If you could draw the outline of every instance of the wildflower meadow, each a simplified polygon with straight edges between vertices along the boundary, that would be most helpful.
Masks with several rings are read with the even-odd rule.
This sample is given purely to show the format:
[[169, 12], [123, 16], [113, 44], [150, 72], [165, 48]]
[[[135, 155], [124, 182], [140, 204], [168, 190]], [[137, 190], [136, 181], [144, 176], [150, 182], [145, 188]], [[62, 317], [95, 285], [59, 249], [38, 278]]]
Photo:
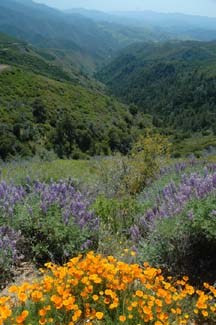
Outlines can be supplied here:
[[[142, 188], [139, 174], [147, 171], [137, 169], [138, 164], [130, 164], [130, 158], [112, 158], [89, 161], [89, 173], [86, 184], [78, 181], [73, 178], [73, 173], [69, 168], [62, 179], [53, 177], [56, 173], [55, 169], [49, 171], [50, 178], [44, 177], [45, 170], [42, 162], [38, 164], [37, 177], [25, 175], [8, 179], [3, 175], [10, 175], [10, 168], [16, 168], [13, 163], [3, 166], [0, 184], [0, 279], [2, 291], [0, 298], [0, 325], [29, 325], [44, 324], [67, 325], [129, 324], [133, 325], [150, 324], [159, 325], [178, 324], [199, 325], [216, 323], [216, 288], [215, 284], [216, 256], [216, 165], [213, 160], [193, 159], [177, 161], [170, 160], [153, 166], [154, 170]], [[21, 268], [24, 262], [32, 263], [38, 271], [29, 281], [17, 282], [15, 270]], [[138, 191], [131, 192], [132, 186], [127, 190], [127, 178], [134, 173], [139, 182]], [[83, 174], [80, 168], [80, 181]], [[22, 171], [27, 171], [26, 164]]]

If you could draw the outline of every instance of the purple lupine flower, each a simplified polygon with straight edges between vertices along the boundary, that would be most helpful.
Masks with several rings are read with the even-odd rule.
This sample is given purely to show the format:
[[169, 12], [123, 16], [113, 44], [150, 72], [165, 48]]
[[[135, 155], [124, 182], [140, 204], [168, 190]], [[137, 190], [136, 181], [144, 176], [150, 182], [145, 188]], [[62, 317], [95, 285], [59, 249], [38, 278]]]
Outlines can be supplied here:
[[70, 215], [70, 211], [69, 210], [65, 210], [63, 213], [63, 222], [66, 226], [68, 224]]
[[[172, 181], [164, 187], [164, 189], [158, 191], [158, 195], [156, 195], [156, 202], [157, 204], [147, 211], [144, 217], [147, 221], [153, 221], [154, 218], [171, 217], [182, 212], [187, 203], [194, 198], [200, 199], [204, 198], [215, 191], [216, 185], [216, 173], [212, 174], [207, 173], [208, 170], [205, 167], [204, 171], [204, 175], [196, 173], [192, 173], [189, 175], [183, 174], [181, 178], [181, 182], [177, 185]], [[179, 165], [175, 168], [185, 169], [183, 165]], [[189, 218], [192, 218], [192, 215], [189, 215]]]
[[33, 209], [30, 207], [27, 208], [30, 216], [34, 215], [33, 214]]
[[45, 202], [41, 202], [41, 203], [40, 207], [44, 215], [45, 214], [46, 216], [47, 212], [47, 206]]
[[7, 226], [1, 226], [0, 229], [0, 253], [2, 261], [2, 263], [4, 263], [4, 259], [12, 259], [11, 263], [15, 265], [19, 260], [23, 258], [23, 256], [19, 253], [17, 248], [17, 244], [21, 237], [21, 233], [15, 231], [11, 228]]
[[26, 177], [26, 183], [29, 184], [30, 184], [31, 180], [30, 176], [28, 174]]
[[136, 242], [139, 241], [140, 236], [140, 232], [138, 227], [139, 226], [135, 225], [131, 227], [129, 231], [130, 235], [132, 240]]
[[194, 218], [194, 215], [193, 210], [190, 210], [188, 213], [188, 217], [190, 221], [191, 219], [191, 222]]
[[82, 250], [87, 250], [91, 248], [89, 247], [91, 247], [93, 243], [91, 239], [90, 241], [89, 239], [85, 241], [81, 246], [81, 250], [84, 251]]
[[206, 165], [204, 168], [204, 177], [207, 177], [208, 175], [208, 169]]

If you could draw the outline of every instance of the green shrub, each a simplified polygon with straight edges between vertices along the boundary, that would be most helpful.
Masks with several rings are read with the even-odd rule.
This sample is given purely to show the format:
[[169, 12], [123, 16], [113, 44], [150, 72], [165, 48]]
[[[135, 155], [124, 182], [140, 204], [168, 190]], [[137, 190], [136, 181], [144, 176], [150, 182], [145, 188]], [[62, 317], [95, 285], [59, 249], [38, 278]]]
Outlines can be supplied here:
[[101, 222], [106, 225], [106, 227], [110, 229], [112, 233], [117, 234], [124, 234], [127, 236], [130, 228], [134, 223], [136, 217], [140, 210], [140, 206], [135, 199], [130, 197], [119, 199], [108, 199], [103, 196], [99, 196], [96, 201], [94, 205], [94, 209], [96, 214], [100, 217]]
[[205, 281], [213, 282], [215, 278], [214, 270], [216, 269], [216, 257], [215, 253], [216, 249], [216, 213], [215, 209], [216, 203], [216, 198], [212, 196], [205, 199], [192, 201], [185, 209], [183, 213], [175, 217], [169, 218], [164, 218], [156, 221], [155, 224], [154, 229], [149, 233], [148, 238], [143, 240], [140, 245], [140, 253], [143, 258], [151, 263], [164, 269], [169, 273], [174, 274], [178, 276], [187, 274], [196, 285]]
[[163, 165], [169, 157], [169, 151], [170, 145], [167, 138], [157, 133], [147, 130], [145, 136], [140, 136], [132, 148], [132, 149], [128, 156], [122, 156], [118, 154], [111, 159], [104, 160], [102, 165], [100, 164], [99, 172], [102, 185], [101, 191], [108, 197], [117, 197], [121, 198], [139, 193], [149, 182], [153, 180]]
[[[41, 211], [37, 203], [33, 207], [32, 217], [21, 207], [18, 207], [16, 212], [17, 214], [14, 219], [15, 228], [19, 229], [25, 238], [24, 246], [21, 248], [27, 259], [34, 260], [37, 264], [41, 265], [50, 260], [59, 263], [64, 263], [68, 258], [77, 254], [86, 249], [91, 247], [92, 249], [97, 247], [97, 236], [93, 229], [91, 233], [88, 227], [79, 228], [81, 227], [70, 217], [67, 224], [62, 223], [62, 212], [59, 207], [54, 205], [48, 208], [46, 215]], [[89, 243], [88, 247], [84, 246]]]
[[151, 130], [147, 130], [146, 136], [141, 136], [135, 144], [133, 145], [130, 156], [127, 163], [128, 165], [127, 171], [123, 180], [124, 189], [131, 194], [135, 194], [140, 192], [148, 183], [151, 180], [155, 177], [162, 165], [166, 160], [169, 156], [169, 151], [170, 145], [167, 138], [163, 136], [158, 133], [153, 134]]

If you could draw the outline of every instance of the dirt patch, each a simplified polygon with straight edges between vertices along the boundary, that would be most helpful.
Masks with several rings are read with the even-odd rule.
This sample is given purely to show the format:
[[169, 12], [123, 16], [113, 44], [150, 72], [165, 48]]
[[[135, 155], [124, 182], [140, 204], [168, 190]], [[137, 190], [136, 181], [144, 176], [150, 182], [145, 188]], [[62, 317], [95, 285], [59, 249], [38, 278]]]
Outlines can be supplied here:
[[31, 284], [32, 280], [33, 280], [40, 277], [41, 275], [41, 273], [37, 270], [33, 264], [25, 262], [24, 261], [16, 271], [15, 273], [14, 280], [6, 285], [6, 287], [2, 290], [0, 290], [0, 296], [10, 295], [8, 292], [8, 288], [12, 285], [16, 285], [18, 286], [22, 284], [24, 282], [30, 282]]
[[9, 66], [8, 65], [0, 64], [0, 72], [8, 68]]

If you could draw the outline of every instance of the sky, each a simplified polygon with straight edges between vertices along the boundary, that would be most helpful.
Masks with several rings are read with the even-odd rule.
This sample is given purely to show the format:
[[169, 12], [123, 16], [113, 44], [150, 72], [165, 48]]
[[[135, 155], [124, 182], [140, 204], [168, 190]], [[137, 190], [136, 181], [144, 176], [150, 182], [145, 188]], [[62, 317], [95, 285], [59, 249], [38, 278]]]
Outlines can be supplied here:
[[159, 12], [178, 12], [188, 14], [190, 14], [216, 17], [216, 0], [34, 0], [37, 2], [43, 3], [56, 8], [63, 9], [78, 8], [95, 9], [105, 11], [116, 11], [147, 10], [151, 10]]

